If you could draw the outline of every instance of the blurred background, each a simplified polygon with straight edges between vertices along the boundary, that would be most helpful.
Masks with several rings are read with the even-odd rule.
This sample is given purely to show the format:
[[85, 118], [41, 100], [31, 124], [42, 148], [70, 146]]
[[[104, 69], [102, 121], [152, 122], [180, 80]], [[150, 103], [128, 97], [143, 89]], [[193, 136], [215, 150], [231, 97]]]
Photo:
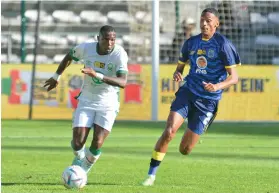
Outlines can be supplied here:
[[[2, 104], [28, 104], [31, 96], [30, 91], [35, 88], [33, 105], [41, 106], [62, 107], [69, 108], [73, 107], [77, 104], [71, 97], [78, 92], [83, 80], [77, 67], [71, 67], [66, 73], [59, 88], [55, 91], [46, 93], [41, 87], [45, 79], [51, 76], [66, 53], [74, 46], [86, 41], [94, 41], [101, 26], [107, 24], [114, 26], [117, 32], [117, 43], [123, 46], [129, 55], [129, 83], [121, 95], [124, 103], [123, 110], [128, 111], [135, 109], [142, 109], [144, 115], [133, 114], [134, 119], [150, 119], [151, 103], [151, 93], [152, 31], [152, 1], [128, 1], [122, 0], [100, 1], [68, 1], [64, 0], [52, 1], [42, 1], [38, 8], [38, 1], [25, 1], [3, 0], [1, 4], [1, 63], [7, 65], [2, 65], [2, 96], [8, 96], [2, 100]], [[168, 112], [169, 106], [178, 87], [170, 78], [175, 67], [181, 45], [188, 38], [199, 33], [199, 20], [201, 11], [207, 7], [216, 7], [220, 13], [220, 26], [219, 31], [229, 38], [233, 42], [240, 54], [242, 63], [239, 74], [241, 75], [239, 84], [225, 91], [224, 98], [236, 100], [227, 104], [221, 105], [221, 109], [238, 112], [240, 108], [246, 108], [248, 103], [251, 108], [248, 113], [244, 112], [237, 117], [232, 112], [219, 120], [256, 120], [260, 119], [270, 121], [279, 120], [279, 97], [278, 93], [279, 83], [279, 1], [223, 1], [159, 1], [160, 19], [158, 20], [160, 27], [160, 48], [159, 112]], [[38, 45], [36, 49], [36, 80], [32, 83], [31, 65], [34, 60], [35, 38], [37, 15], [40, 7], [40, 16], [38, 35]], [[259, 112], [254, 105], [260, 103], [265, 114], [273, 113], [264, 118], [259, 116]], [[24, 118], [29, 114], [23, 112], [24, 116], [18, 115], [12, 117], [19, 118]], [[119, 119], [130, 119], [120, 113]], [[163, 113], [158, 119], [165, 119], [167, 114]], [[71, 117], [65, 108], [66, 118]], [[19, 112], [16, 107], [7, 105], [10, 107]], [[38, 110], [37, 112], [45, 112], [45, 110]], [[27, 112], [27, 106], [23, 108]], [[254, 111], [255, 115], [249, 114]]]
[[[77, 106], [77, 101], [74, 97], [78, 95], [84, 78], [80, 71], [82, 64], [74, 63], [63, 72], [57, 88], [49, 92], [43, 88], [44, 82], [52, 76], [66, 53], [73, 47], [83, 42], [96, 40], [99, 28], [106, 24], [112, 25], [117, 30], [117, 43], [123, 46], [129, 55], [129, 75], [126, 87], [120, 91], [120, 110], [112, 133], [102, 148], [103, 156], [94, 168], [82, 193], [93, 192], [133, 192], [180, 192], [248, 193], [279, 192], [279, 139], [279, 1], [210, 1], [159, 1], [160, 17], [157, 21], [160, 29], [159, 50], [160, 55], [158, 74], [153, 74], [152, 53], [152, 1], [104, 0], [71, 1], [67, 0], [39, 1], [1, 0], [1, 163], [1, 187], [4, 193], [34, 193], [65, 192], [65, 188], [61, 185], [60, 175], [72, 159], [72, 149], [70, 143], [72, 138], [71, 121], [73, 112]], [[216, 7], [220, 13], [220, 25], [219, 30], [233, 42], [240, 54], [242, 65], [237, 67], [239, 82], [224, 91], [215, 122], [202, 137], [189, 157], [184, 157], [178, 153], [179, 144], [187, 124], [183, 124], [176, 137], [170, 144], [166, 158], [160, 168], [155, 187], [144, 189], [139, 185], [146, 174], [154, 144], [164, 129], [169, 110], [179, 85], [171, 79], [175, 70], [180, 48], [184, 40], [199, 33], [199, 23], [201, 11], [207, 7]], [[189, 66], [185, 66], [184, 75], [188, 74]], [[154, 93], [158, 94], [158, 100], [154, 101]], [[151, 80], [155, 77], [159, 79], [157, 83]], [[41, 19], [37, 22], [38, 9]], [[88, 148], [91, 140], [86, 140]]]
[[[38, 56], [37, 61], [41, 63], [59, 63], [64, 54], [71, 48], [77, 44], [87, 41], [94, 40], [101, 25], [108, 24], [113, 25], [116, 29], [118, 33], [118, 39], [117, 43], [124, 46], [129, 55], [130, 63], [151, 63], [151, 57], [152, 1], [127, 1], [123, 0], [101, 1], [68, 1], [60, 0], [58, 1], [42, 1], [40, 22]], [[201, 11], [206, 7], [214, 7], [218, 9], [221, 15], [221, 21], [220, 32], [227, 36], [236, 46], [240, 53], [243, 64], [254, 64], [279, 65], [279, 19], [279, 1], [212, 1], [160, 1], [160, 8], [160, 55], [161, 63], [174, 63], [177, 61], [178, 51], [183, 41], [188, 38], [199, 33], [199, 19]], [[37, 18], [37, 1], [10, 1], [4, 0], [1, 4], [1, 63], [32, 63], [34, 44], [34, 38], [35, 26]], [[24, 35], [24, 42], [22, 42], [21, 35]]]

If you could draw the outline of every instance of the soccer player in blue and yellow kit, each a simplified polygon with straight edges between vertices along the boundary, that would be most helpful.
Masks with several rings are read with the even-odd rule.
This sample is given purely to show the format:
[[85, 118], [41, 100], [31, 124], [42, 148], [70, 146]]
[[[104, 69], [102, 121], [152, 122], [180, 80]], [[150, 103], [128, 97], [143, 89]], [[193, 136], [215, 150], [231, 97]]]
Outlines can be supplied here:
[[197, 143], [200, 137], [212, 122], [216, 115], [217, 111], [218, 102], [221, 98], [223, 89], [227, 88], [238, 82], [238, 75], [235, 67], [240, 64], [240, 58], [233, 44], [225, 37], [216, 31], [219, 25], [219, 15], [217, 10], [213, 8], [207, 8], [201, 13], [200, 24], [201, 34], [192, 37], [186, 41], [182, 47], [176, 70], [173, 76], [174, 81], [183, 81], [182, 75], [186, 63], [190, 63], [190, 69], [188, 74], [184, 79], [185, 82], [176, 93], [176, 97], [171, 106], [165, 130], [157, 142], [153, 151], [147, 178], [143, 183], [144, 186], [150, 186], [154, 184], [156, 172], [167, 151], [168, 145], [175, 135], [178, 129], [187, 117], [188, 121], [188, 127], [183, 136], [180, 144], [179, 151], [184, 155], [188, 155]]

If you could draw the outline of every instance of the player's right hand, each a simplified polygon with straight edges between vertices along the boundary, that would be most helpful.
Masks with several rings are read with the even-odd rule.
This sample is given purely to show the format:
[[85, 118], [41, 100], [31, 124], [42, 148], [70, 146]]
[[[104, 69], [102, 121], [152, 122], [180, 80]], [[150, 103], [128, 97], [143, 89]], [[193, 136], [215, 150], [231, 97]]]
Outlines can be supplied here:
[[183, 81], [183, 78], [181, 73], [177, 71], [175, 71], [173, 75], [173, 80], [177, 82]]
[[57, 81], [51, 77], [52, 78], [50, 78], [47, 80], [45, 82], [44, 88], [47, 88], [47, 91], [49, 91], [56, 87], [58, 85], [58, 81]]

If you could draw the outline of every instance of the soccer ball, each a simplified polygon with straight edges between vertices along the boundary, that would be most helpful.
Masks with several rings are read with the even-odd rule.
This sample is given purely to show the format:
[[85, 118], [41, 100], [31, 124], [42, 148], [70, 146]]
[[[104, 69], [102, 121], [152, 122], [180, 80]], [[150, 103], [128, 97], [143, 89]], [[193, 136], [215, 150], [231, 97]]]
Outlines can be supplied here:
[[68, 167], [63, 171], [62, 178], [63, 185], [67, 188], [70, 189], [74, 188], [77, 189], [83, 188], [86, 185], [87, 181], [87, 177], [86, 173], [81, 167], [76, 165], [73, 165]]

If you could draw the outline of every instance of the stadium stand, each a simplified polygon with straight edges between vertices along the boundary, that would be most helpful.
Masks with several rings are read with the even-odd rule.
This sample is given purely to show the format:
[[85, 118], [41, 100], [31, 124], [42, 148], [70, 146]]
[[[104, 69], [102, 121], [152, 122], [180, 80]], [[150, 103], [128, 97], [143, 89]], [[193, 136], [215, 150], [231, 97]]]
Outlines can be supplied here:
[[[105, 1], [85, 1], [82, 3], [61, 0], [59, 1], [43, 1], [42, 4], [40, 28], [38, 54], [47, 56], [39, 60], [44, 63], [58, 62], [59, 56], [64, 54], [75, 45], [83, 42], [96, 40], [99, 27], [104, 24], [111, 24], [116, 28], [118, 37], [117, 43], [122, 44], [129, 54], [130, 63], [151, 63], [151, 41], [152, 5], [150, 1], [131, 1], [115, 0], [108, 3]], [[279, 50], [279, 2], [273, 1], [214, 1], [210, 2], [188, 1], [179, 1], [179, 7], [176, 13], [175, 1], [160, 1], [160, 57], [161, 63], [174, 63], [178, 57], [177, 53], [172, 50], [179, 48], [181, 44], [174, 46], [173, 40], [175, 36], [181, 32], [181, 26], [176, 26], [176, 14], [179, 15], [179, 25], [190, 19], [195, 22], [197, 27], [191, 32], [196, 35], [199, 31], [198, 27], [199, 17], [201, 10], [209, 6], [217, 8], [220, 13], [220, 17], [221, 25], [219, 29], [223, 34], [230, 38], [240, 52], [243, 64], [278, 64]], [[11, 62], [12, 58], [16, 63], [20, 57], [21, 44], [20, 25], [21, 27], [20, 5], [20, 1], [4, 1], [0, 3], [2, 8], [1, 17], [1, 27], [2, 31], [1, 40], [3, 58], [1, 57], [2, 62]], [[32, 54], [34, 47], [34, 41], [35, 22], [37, 18], [36, 1], [26, 1], [26, 10], [25, 15], [27, 19], [25, 41], [27, 54]], [[7, 58], [8, 49], [11, 49], [13, 56]], [[11, 36], [11, 43], [7, 40]]]

